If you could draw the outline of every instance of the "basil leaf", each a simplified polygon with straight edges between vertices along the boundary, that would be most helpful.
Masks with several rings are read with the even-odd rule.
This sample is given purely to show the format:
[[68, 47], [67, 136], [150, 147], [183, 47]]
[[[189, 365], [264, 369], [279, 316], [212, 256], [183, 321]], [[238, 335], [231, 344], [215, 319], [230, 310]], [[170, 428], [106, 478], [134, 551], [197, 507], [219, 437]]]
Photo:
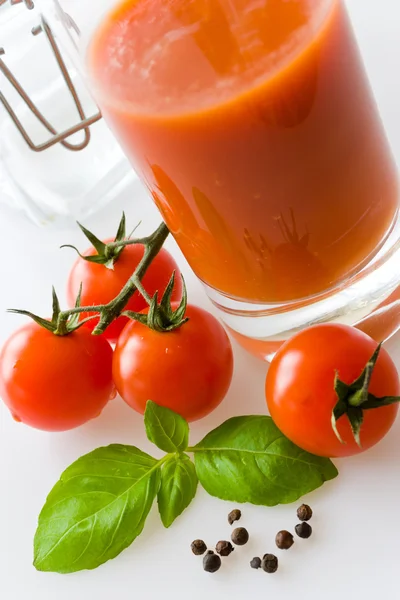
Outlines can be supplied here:
[[85, 569], [93, 569], [113, 558], [132, 543], [141, 532], [159, 486], [159, 462], [135, 447], [120, 445], [110, 445], [96, 450], [78, 459], [62, 474], [60, 480], [50, 493], [40, 515], [34, 542], [34, 565], [37, 570], [70, 573]]
[[161, 519], [163, 523], [164, 527], [168, 528], [181, 513], [188, 507], [195, 496], [198, 484], [198, 480], [194, 465], [187, 455], [175, 456], [163, 466], [161, 473], [161, 484], [158, 493], [158, 506]]
[[319, 487], [325, 482], [336, 477], [338, 473], [336, 468], [329, 459], [314, 456], [297, 447], [284, 436], [268, 416], [245, 416], [230, 419], [211, 432], [194, 448], [196, 471], [201, 484], [209, 494], [225, 500], [271, 506], [281, 503], [292, 503], [305, 494]]
[[146, 405], [144, 420], [147, 436], [150, 441], [167, 453], [172, 453], [186, 450], [188, 445], [189, 429], [188, 424], [184, 418], [166, 407], [160, 406], [149, 400]]

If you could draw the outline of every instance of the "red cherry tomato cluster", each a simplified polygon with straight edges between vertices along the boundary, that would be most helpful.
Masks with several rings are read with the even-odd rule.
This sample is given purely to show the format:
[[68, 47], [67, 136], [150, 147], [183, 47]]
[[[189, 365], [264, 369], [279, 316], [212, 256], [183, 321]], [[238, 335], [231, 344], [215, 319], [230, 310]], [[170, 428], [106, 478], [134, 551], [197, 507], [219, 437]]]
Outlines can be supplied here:
[[[224, 328], [211, 314], [196, 306], [187, 305], [178, 266], [170, 254], [159, 245], [134, 293], [124, 305], [129, 317], [116, 312], [116, 317], [100, 336], [91, 334], [100, 321], [95, 311], [80, 314], [81, 306], [91, 308], [112, 304], [132, 274], [138, 272], [148, 246], [128, 240], [125, 245], [125, 220], [123, 216], [115, 241], [103, 242], [80, 226], [94, 246], [76, 260], [68, 277], [67, 294], [69, 303], [76, 311], [60, 330], [62, 318], [57, 298], [54, 292], [52, 321], [46, 321], [28, 313], [34, 320], [15, 332], [5, 344], [0, 354], [0, 394], [15, 419], [36, 428], [52, 431], [62, 431], [78, 426], [99, 415], [109, 399], [118, 393], [133, 410], [143, 413], [148, 399], [169, 408], [191, 421], [202, 418], [215, 409], [225, 396], [231, 383], [233, 368], [232, 348]], [[338, 457], [356, 454], [373, 446], [387, 434], [397, 416], [400, 386], [397, 370], [388, 353], [366, 334], [349, 326], [332, 324], [315, 326], [299, 333], [282, 345], [270, 365], [265, 386], [268, 409], [275, 423], [288, 438], [302, 449], [320, 456]]]
[[[81, 304], [87, 306], [105, 304], [117, 296], [129, 278], [134, 272], [143, 257], [144, 247], [140, 243], [125, 248], [113, 266], [113, 269], [106, 268], [102, 265], [86, 261], [79, 257], [71, 269], [67, 283], [67, 300], [72, 307], [82, 285]], [[143, 286], [149, 295], [153, 296], [156, 292], [163, 293], [174, 271], [178, 275], [175, 279], [174, 288], [172, 294], [172, 300], [177, 301], [181, 299], [182, 293], [182, 281], [179, 275], [179, 268], [172, 256], [166, 250], [162, 248], [151, 264], [142, 281]], [[110, 342], [115, 343], [124, 327], [128, 322], [128, 317], [120, 316], [105, 330], [104, 335]], [[144, 310], [147, 306], [146, 300], [137, 290], [127, 303], [126, 310], [137, 312]], [[93, 331], [99, 319], [94, 319], [84, 325]], [[92, 248], [86, 251], [85, 256], [94, 254], [96, 249]], [[106, 240], [106, 244], [112, 240]]]
[[[116, 396], [116, 390], [131, 407], [142, 413], [149, 399], [169, 407], [191, 421], [205, 416], [222, 401], [230, 385], [233, 369], [233, 356], [230, 341], [221, 324], [209, 313], [197, 307], [188, 305], [186, 311], [187, 322], [179, 328], [165, 332], [155, 331], [137, 321], [129, 321], [128, 317], [120, 316], [100, 336], [91, 334], [99, 318], [87, 321], [83, 326], [65, 335], [58, 335], [33, 321], [16, 331], [4, 345], [0, 354], [0, 395], [15, 419], [36, 428], [51, 431], [62, 431], [78, 426], [99, 415], [110, 398]], [[115, 298], [137, 268], [144, 255], [144, 246], [139, 244], [125, 246], [111, 268], [85, 259], [95, 255], [95, 248], [88, 250], [76, 260], [68, 277], [67, 296], [71, 308], [81, 288], [80, 302], [82, 306], [105, 305]], [[170, 254], [162, 248], [151, 263], [141, 282], [149, 297], [157, 293], [161, 297], [175, 270], [175, 278], [171, 298], [173, 308], [182, 297], [182, 282], [177, 264]], [[147, 301], [137, 290], [124, 309], [136, 312], [146, 311]], [[114, 352], [109, 343], [117, 344]], [[97, 313], [83, 313], [87, 317]]]

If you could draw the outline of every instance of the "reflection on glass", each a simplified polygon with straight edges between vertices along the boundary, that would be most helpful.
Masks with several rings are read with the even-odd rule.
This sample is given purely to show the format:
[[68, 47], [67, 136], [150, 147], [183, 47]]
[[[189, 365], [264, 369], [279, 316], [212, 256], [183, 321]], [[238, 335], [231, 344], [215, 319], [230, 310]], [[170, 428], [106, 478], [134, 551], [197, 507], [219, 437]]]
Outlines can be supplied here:
[[[397, 174], [341, 0], [124, 0], [108, 15], [89, 46], [87, 61], [95, 93], [106, 117], [140, 175], [147, 182], [176, 239], [195, 272], [209, 286], [233, 298], [265, 303], [303, 298], [334, 287], [365, 265], [382, 245], [394, 221], [398, 207], [398, 181]], [[293, 214], [297, 219], [287, 226], [284, 217]]]

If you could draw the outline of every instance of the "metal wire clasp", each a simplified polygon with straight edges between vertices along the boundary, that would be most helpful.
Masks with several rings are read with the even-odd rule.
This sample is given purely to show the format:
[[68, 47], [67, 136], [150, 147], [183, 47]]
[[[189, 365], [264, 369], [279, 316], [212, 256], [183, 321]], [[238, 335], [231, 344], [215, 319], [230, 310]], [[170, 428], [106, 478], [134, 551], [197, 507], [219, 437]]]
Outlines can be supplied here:
[[[87, 118], [72, 80], [50, 27], [42, 15], [40, 25], [32, 29], [32, 35], [36, 36], [42, 33], [46, 35], [63, 76], [65, 82], [75, 104], [80, 120], [77, 124], [59, 133], [46, 118], [34, 103], [4, 61], [5, 49], [0, 47], [0, 72], [2, 72], [33, 114], [52, 135], [47, 141], [39, 145], [35, 144], [26, 130], [9, 102], [0, 89], [0, 100], [29, 147], [36, 152], [41, 152], [59, 143], [67, 149], [73, 151], [81, 151], [89, 145], [91, 135], [89, 127], [102, 118], [101, 111]], [[81, 131], [84, 131], [84, 140], [79, 143], [68, 142], [67, 138]], [[31, 11], [34, 7], [34, 0], [10, 0], [11, 5], [23, 3]], [[0, 7], [8, 1], [0, 0]], [[73, 22], [75, 28], [78, 32], [77, 25]], [[73, 20], [68, 16], [69, 23]]]

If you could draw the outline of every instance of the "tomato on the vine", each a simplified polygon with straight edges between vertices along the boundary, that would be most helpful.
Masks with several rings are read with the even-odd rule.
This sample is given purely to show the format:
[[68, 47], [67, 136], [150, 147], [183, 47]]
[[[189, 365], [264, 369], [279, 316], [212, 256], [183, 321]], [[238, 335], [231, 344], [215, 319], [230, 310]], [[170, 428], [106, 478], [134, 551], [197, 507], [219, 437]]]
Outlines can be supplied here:
[[113, 394], [115, 389], [112, 379], [112, 347], [102, 336], [95, 337], [84, 326], [65, 336], [56, 335], [33, 321], [13, 333], [6, 342], [0, 354], [0, 395], [15, 419], [35, 428], [50, 431], [64, 431], [78, 426], [99, 415]]
[[[303, 449], [316, 455], [338, 457], [353, 455], [369, 448], [381, 440], [391, 428], [398, 411], [396, 399], [400, 391], [399, 376], [395, 365], [385, 349], [381, 347], [367, 390], [364, 402], [359, 403], [359, 397], [354, 395], [368, 375], [366, 367], [377, 348], [377, 343], [364, 333], [352, 327], [338, 324], [321, 324], [302, 331], [283, 344], [272, 361], [266, 378], [266, 397], [269, 411], [278, 428], [293, 442]], [[336, 421], [332, 417], [334, 409], [338, 411]], [[338, 390], [342, 395], [342, 406], [339, 402]], [[361, 375], [363, 380], [354, 385]]]
[[154, 331], [137, 321], [130, 322], [124, 329], [116, 345], [113, 361], [113, 375], [116, 387], [122, 398], [133, 408], [140, 413], [144, 413], [146, 402], [151, 400], [180, 414], [190, 421], [202, 418], [216, 408], [226, 395], [231, 382], [233, 370], [233, 356], [231, 344], [225, 330], [215, 317], [199, 307], [188, 305], [186, 309], [187, 322], [173, 331], [163, 332]]
[[[69, 275], [67, 286], [67, 300], [70, 306], [73, 306], [82, 283], [81, 305], [86, 306], [106, 304], [115, 298], [132, 275], [143, 257], [145, 247], [141, 244], [134, 244], [125, 247], [114, 263], [112, 269], [104, 265], [86, 261], [83, 257], [78, 257]], [[153, 296], [157, 290], [161, 297], [174, 271], [176, 273], [172, 299], [176, 301], [180, 300], [182, 293], [182, 282], [178, 265], [168, 251], [162, 248], [150, 265], [142, 281], [142, 285], [149, 295]], [[128, 320], [126, 316], [121, 316], [110, 325], [103, 334], [111, 342], [115, 342]], [[137, 290], [127, 303], [125, 309], [140, 313], [147, 305], [146, 300]], [[96, 318], [88, 322], [84, 325], [92, 331], [98, 322]], [[82, 256], [92, 256], [96, 254], [95, 248], [90, 248]], [[85, 313], [86, 317], [93, 313]], [[105, 244], [113, 240], [106, 240]]]

